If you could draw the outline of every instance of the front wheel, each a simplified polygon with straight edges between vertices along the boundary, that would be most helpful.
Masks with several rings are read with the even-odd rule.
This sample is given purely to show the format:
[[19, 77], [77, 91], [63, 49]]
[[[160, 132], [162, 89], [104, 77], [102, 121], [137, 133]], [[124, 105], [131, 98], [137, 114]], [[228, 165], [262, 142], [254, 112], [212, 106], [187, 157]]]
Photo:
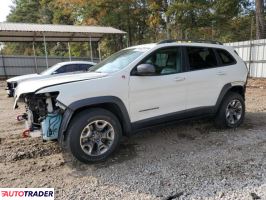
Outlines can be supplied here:
[[80, 161], [85, 163], [98, 162], [107, 159], [109, 155], [113, 153], [114, 151], [119, 145], [120, 140], [122, 136], [122, 131], [120, 123], [116, 116], [112, 113], [106, 110], [98, 108], [93, 109], [89, 109], [81, 112], [76, 115], [70, 125], [67, 138], [68, 147], [73, 156]]
[[240, 94], [232, 92], [229, 92], [225, 97], [225, 98], [222, 103], [217, 114], [215, 121], [216, 126], [220, 128], [235, 128], [241, 125], [244, 119], [245, 113], [245, 103], [243, 98]]

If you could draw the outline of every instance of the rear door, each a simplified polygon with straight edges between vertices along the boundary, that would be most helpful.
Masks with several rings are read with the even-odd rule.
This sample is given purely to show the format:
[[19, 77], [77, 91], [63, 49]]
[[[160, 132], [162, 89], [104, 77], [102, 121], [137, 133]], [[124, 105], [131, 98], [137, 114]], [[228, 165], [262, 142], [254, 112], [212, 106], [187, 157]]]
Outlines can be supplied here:
[[225, 76], [224, 72], [220, 69], [218, 60], [215, 51], [215, 49], [206, 47], [187, 46], [186, 48], [186, 52], [188, 63], [188, 69], [187, 82], [188, 92], [187, 109], [203, 108], [215, 105], [219, 95], [224, 85], [221, 77]]

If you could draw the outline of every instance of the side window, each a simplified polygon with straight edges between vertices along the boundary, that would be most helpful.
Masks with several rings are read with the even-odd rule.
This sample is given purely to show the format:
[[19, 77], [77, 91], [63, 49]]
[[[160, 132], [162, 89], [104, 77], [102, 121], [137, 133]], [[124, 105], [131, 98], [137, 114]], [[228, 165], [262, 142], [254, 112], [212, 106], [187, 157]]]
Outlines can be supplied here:
[[75, 64], [71, 64], [69, 65], [65, 65], [58, 69], [57, 72], [58, 73], [64, 73], [71, 72], [80, 71], [80, 69], [79, 65]]
[[189, 61], [190, 69], [191, 71], [205, 69], [217, 67], [218, 65], [214, 51], [210, 48], [200, 47], [187, 47], [187, 52]]
[[222, 65], [232, 65], [236, 63], [235, 59], [233, 57], [230, 53], [225, 50], [222, 49], [218, 49], [216, 50], [219, 57], [221, 61]]
[[79, 67], [79, 71], [87, 71], [89, 67], [88, 65], [84, 64], [80, 64]]
[[156, 71], [156, 75], [161, 75], [178, 73], [182, 71], [181, 60], [181, 48], [176, 47], [178, 48], [161, 49], [152, 54], [141, 63], [144, 64], [150, 64], [154, 65]]
[[57, 74], [62, 73], [66, 73], [66, 66], [63, 66], [58, 69], [56, 71]]
[[80, 67], [80, 71], [88, 71], [88, 69], [89, 69], [91, 65], [85, 64], [81, 64], [79, 65]]

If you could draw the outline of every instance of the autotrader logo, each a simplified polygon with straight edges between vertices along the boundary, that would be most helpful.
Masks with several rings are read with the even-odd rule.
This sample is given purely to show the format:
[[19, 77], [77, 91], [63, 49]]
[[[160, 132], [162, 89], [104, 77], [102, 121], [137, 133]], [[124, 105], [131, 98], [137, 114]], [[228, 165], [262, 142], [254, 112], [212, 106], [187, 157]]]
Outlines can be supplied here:
[[0, 188], [0, 200], [37, 200], [35, 199], [42, 200], [54, 200], [54, 188]]

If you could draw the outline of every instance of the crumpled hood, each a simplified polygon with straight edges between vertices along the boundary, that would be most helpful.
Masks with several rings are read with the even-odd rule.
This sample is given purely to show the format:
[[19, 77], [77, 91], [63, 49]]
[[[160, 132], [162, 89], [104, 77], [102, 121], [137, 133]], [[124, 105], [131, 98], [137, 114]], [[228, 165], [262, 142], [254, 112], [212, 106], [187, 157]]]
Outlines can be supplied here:
[[108, 75], [105, 73], [100, 73], [90, 72], [86, 72], [88, 73], [73, 74], [67, 75], [43, 77], [39, 79], [30, 80], [21, 82], [17, 87], [15, 91], [15, 95], [16, 101], [17, 103], [17, 101], [21, 95], [22, 94], [33, 93], [40, 89], [51, 86], [56, 85], [69, 83], [78, 81], [89, 80], [104, 77]]
[[18, 76], [11, 78], [5, 81], [12, 83], [10, 82], [18, 82], [25, 81], [25, 80], [37, 77], [41, 76], [38, 74], [28, 74], [26, 75]]

